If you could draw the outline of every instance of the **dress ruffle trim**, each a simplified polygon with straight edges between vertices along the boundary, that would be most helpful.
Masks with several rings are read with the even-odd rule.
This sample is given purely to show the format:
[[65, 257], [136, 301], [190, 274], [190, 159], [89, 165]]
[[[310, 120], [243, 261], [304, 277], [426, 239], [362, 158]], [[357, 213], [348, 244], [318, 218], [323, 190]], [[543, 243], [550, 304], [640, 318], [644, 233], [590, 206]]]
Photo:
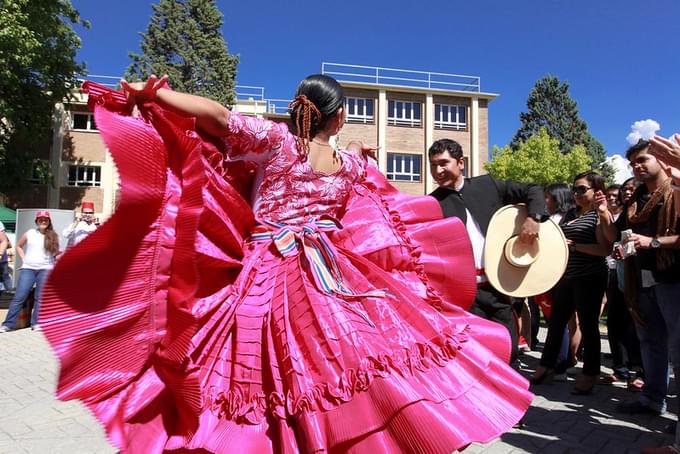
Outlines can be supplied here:
[[213, 388], [210, 395], [211, 409], [218, 417], [235, 421], [236, 423], [261, 424], [267, 415], [267, 411], [279, 419], [285, 419], [290, 415], [298, 416], [304, 412], [327, 411], [351, 400], [356, 394], [367, 390], [375, 378], [386, 378], [395, 372], [404, 378], [413, 377], [416, 371], [424, 372], [436, 366], [442, 367], [455, 358], [469, 338], [470, 326], [466, 325], [462, 330], [441, 335], [427, 343], [417, 343], [412, 348], [375, 357], [368, 357], [359, 369], [349, 369], [343, 372], [336, 384], [318, 383], [302, 395], [296, 397], [289, 391], [285, 396], [280, 392], [257, 393], [247, 398], [239, 388], [234, 388], [227, 391], [218, 391]]
[[371, 192], [376, 195], [390, 217], [391, 224], [398, 234], [401, 241], [409, 253], [412, 269], [416, 274], [425, 287], [426, 293], [425, 300], [436, 310], [441, 311], [443, 307], [443, 300], [441, 296], [430, 284], [424, 265], [420, 259], [422, 252], [420, 247], [415, 245], [412, 240], [407, 228], [398, 211], [394, 210], [384, 196], [380, 194], [377, 187], [372, 182], [364, 181], [364, 183]]

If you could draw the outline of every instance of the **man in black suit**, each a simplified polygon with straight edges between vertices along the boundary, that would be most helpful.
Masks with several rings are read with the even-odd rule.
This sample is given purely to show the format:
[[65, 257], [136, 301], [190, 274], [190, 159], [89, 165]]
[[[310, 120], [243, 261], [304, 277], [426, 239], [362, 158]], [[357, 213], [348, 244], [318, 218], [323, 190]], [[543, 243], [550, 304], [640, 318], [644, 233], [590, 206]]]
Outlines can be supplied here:
[[445, 217], [457, 216], [465, 223], [472, 244], [477, 270], [478, 290], [473, 304], [469, 310], [474, 314], [502, 324], [509, 330], [512, 342], [512, 362], [517, 358], [517, 330], [513, 316], [510, 298], [496, 290], [489, 284], [484, 271], [483, 254], [485, 239], [489, 223], [494, 213], [503, 206], [509, 204], [526, 203], [529, 215], [521, 227], [520, 241], [530, 243], [538, 237], [539, 223], [547, 219], [543, 189], [539, 185], [497, 180], [487, 175], [468, 178], [464, 178], [464, 163], [462, 147], [457, 142], [449, 139], [441, 139], [434, 142], [428, 152], [431, 174], [439, 186], [431, 195], [439, 201]]

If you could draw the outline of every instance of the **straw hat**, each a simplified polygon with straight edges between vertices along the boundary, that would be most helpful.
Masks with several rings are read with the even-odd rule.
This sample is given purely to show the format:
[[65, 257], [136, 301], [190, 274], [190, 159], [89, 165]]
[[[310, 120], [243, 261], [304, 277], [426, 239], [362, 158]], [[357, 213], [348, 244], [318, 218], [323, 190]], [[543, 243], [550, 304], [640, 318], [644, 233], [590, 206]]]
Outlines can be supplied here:
[[539, 238], [529, 246], [519, 242], [521, 227], [527, 216], [526, 205], [508, 205], [498, 210], [491, 219], [486, 236], [484, 256], [484, 269], [491, 285], [500, 292], [513, 297], [526, 297], [544, 293], [553, 287], [564, 273], [568, 259], [568, 247], [562, 230], [554, 221], [550, 220], [540, 223]]

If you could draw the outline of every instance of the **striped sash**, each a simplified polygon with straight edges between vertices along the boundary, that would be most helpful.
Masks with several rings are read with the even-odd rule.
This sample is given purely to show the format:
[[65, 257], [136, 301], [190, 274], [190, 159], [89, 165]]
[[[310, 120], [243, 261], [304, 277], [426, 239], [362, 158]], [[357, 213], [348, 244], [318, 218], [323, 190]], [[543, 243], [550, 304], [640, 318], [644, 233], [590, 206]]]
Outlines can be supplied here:
[[363, 293], [356, 293], [343, 282], [342, 274], [335, 258], [337, 252], [325, 233], [340, 229], [340, 223], [332, 218], [325, 217], [317, 219], [313, 219], [302, 225], [292, 225], [268, 222], [255, 228], [251, 236], [251, 241], [272, 241], [283, 258], [303, 253], [309, 265], [316, 287], [322, 292], [331, 296], [337, 296], [340, 303], [364, 319], [370, 326], [375, 327], [366, 313], [351, 305], [344, 299], [354, 299], [364, 297], [385, 297], [389, 294], [381, 289]]

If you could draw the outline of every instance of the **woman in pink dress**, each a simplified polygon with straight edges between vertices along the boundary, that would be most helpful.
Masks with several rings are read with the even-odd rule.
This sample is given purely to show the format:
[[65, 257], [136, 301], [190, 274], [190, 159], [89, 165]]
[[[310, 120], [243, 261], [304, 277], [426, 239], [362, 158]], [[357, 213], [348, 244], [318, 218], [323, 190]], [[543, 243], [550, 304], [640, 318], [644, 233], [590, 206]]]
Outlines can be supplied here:
[[[111, 442], [125, 452], [250, 452], [254, 453], [369, 452], [446, 453], [495, 438], [514, 426], [532, 402], [526, 380], [507, 366], [511, 344], [504, 327], [466, 313], [475, 291], [474, 264], [464, 225], [457, 218], [443, 220], [436, 199], [408, 196], [398, 193], [376, 169], [367, 165], [360, 143], [339, 150], [328, 141], [344, 125], [343, 90], [334, 79], [317, 74], [302, 81], [291, 105], [292, 133], [285, 125], [233, 112], [210, 100], [169, 90], [164, 80], [153, 77], [145, 84], [122, 83], [127, 95], [89, 83], [84, 86], [103, 138], [117, 164], [121, 180], [121, 201], [110, 220], [65, 255], [54, 271], [45, 292], [43, 328], [61, 362], [58, 397], [82, 400], [104, 425]], [[129, 101], [134, 101], [142, 117], [130, 115]]]

